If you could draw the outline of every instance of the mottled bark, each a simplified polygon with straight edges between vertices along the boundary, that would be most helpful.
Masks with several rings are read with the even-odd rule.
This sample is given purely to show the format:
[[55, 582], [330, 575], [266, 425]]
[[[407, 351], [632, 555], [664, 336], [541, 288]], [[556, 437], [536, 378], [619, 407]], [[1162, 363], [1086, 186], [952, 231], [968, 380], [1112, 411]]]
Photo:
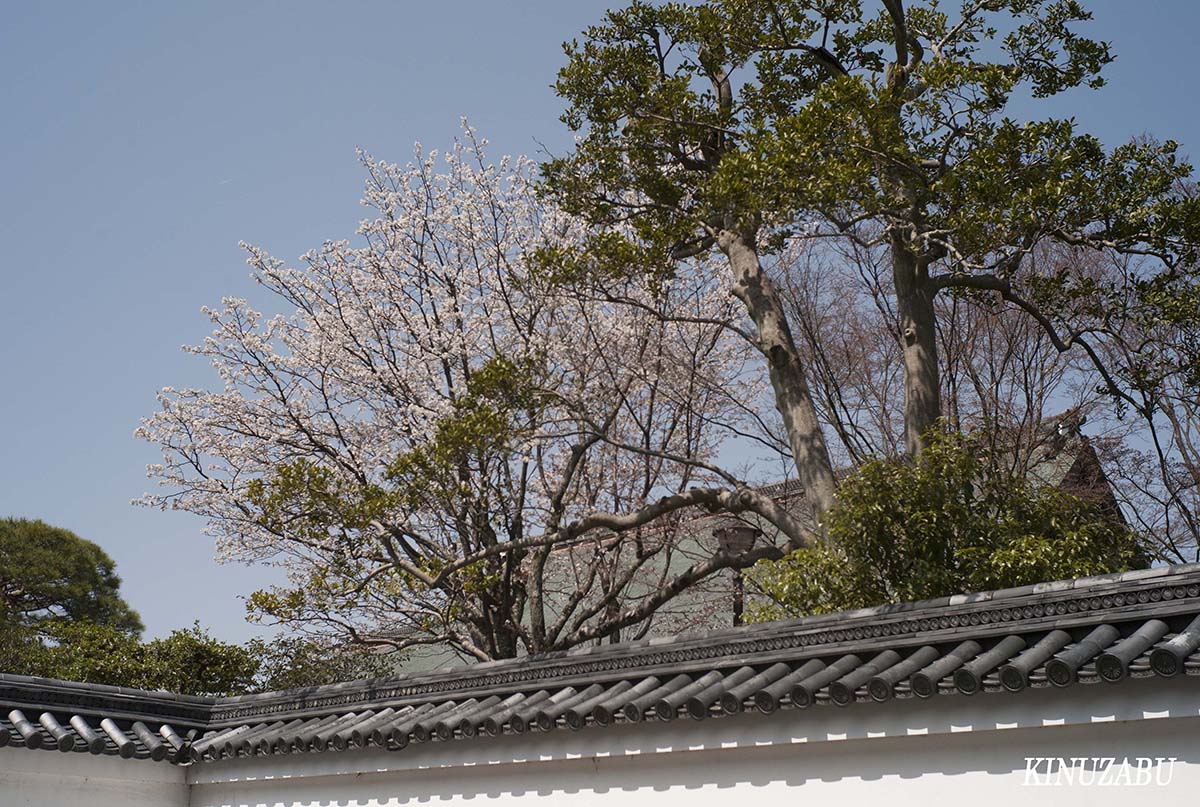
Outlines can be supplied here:
[[718, 240], [719, 247], [728, 258], [734, 281], [733, 292], [745, 306], [756, 327], [758, 346], [766, 358], [777, 409], [781, 414], [799, 479], [819, 523], [834, 503], [836, 490], [833, 468], [809, 387], [804, 366], [800, 358], [777, 290], [764, 271], [752, 238], [742, 233], [724, 231]]
[[940, 416], [941, 405], [934, 302], [936, 289], [930, 281], [927, 269], [898, 237], [893, 237], [891, 253], [905, 375], [905, 401], [904, 416], [906, 449], [911, 456], [918, 457], [927, 445], [929, 433]]

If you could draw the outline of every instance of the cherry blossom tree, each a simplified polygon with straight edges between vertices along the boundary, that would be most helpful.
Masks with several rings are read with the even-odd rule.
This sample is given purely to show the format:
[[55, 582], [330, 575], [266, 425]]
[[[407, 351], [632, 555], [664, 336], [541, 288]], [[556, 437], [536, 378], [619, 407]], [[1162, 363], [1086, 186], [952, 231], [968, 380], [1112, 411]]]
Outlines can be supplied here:
[[[486, 161], [482, 142], [470, 131], [448, 154], [421, 153], [405, 167], [362, 156], [370, 217], [359, 225], [358, 241], [327, 241], [293, 268], [258, 247], [245, 246], [253, 275], [281, 312], [270, 317], [239, 298], [208, 311], [213, 333], [188, 351], [211, 362], [223, 383], [219, 389], [163, 389], [158, 412], [145, 420], [138, 435], [162, 447], [163, 461], [149, 469], [161, 487], [142, 502], [200, 514], [226, 558], [279, 564], [287, 569], [290, 584], [255, 593], [248, 602], [253, 614], [300, 630], [398, 650], [418, 645], [445, 645], [476, 659], [503, 658], [646, 632], [657, 609], [726, 568], [743, 568], [812, 543], [812, 536], [794, 516], [721, 462], [725, 447], [760, 427], [749, 405], [764, 387], [739, 330], [736, 303], [721, 272], [689, 272], [674, 280], [640, 275], [603, 284], [603, 293], [556, 281], [549, 257], [569, 251], [583, 236], [578, 222], [537, 198], [529, 160]], [[754, 519], [772, 534], [748, 551], [718, 551], [698, 559], [677, 554], [686, 523], [707, 509]]]

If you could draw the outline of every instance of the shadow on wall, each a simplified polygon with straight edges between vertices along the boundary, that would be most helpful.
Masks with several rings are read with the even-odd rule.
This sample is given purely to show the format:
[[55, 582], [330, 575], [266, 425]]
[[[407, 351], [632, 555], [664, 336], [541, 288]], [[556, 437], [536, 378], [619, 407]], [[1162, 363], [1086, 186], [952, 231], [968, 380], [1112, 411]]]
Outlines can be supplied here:
[[[1174, 720], [1111, 721], [1080, 725], [814, 743], [559, 760], [547, 763], [483, 764], [467, 767], [440, 767], [195, 786], [192, 806], [283, 805], [290, 807], [384, 807], [486, 800], [504, 804], [519, 799], [563, 806], [609, 804], [624, 807], [731, 807], [731, 798], [754, 799], [756, 807], [797, 804], [797, 797], [845, 804], [931, 805], [944, 803], [1011, 804], [1016, 798], [1027, 804], [1093, 804], [1097, 792], [1023, 787], [1027, 756], [1074, 757], [1175, 757], [1171, 794], [1194, 793], [1200, 784], [1200, 718]], [[1108, 789], [1112, 803], [1140, 803], [1139, 795], [1161, 799], [1163, 791]]]

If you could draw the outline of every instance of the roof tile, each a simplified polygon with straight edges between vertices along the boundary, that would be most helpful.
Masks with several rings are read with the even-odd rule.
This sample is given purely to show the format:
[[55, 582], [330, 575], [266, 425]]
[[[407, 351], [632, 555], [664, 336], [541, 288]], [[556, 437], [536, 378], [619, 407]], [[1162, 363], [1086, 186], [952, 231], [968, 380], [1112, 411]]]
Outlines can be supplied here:
[[1192, 565], [1022, 587], [741, 628], [709, 634], [657, 639], [440, 671], [260, 695], [209, 699], [0, 674], [0, 744], [191, 764], [221, 759], [299, 752], [316, 753], [372, 747], [399, 751], [411, 743], [455, 741], [482, 735], [516, 734], [689, 717], [702, 720], [752, 709], [771, 714], [778, 709], [1000, 691], [1184, 674], [1200, 679], [1200, 566]]

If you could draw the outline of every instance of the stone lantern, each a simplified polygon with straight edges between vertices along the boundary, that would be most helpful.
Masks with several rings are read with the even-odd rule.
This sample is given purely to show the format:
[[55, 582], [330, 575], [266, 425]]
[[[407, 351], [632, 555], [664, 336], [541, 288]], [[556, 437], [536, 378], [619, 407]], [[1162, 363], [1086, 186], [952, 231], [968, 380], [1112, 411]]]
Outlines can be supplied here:
[[[738, 525], [715, 528], [713, 533], [723, 554], [740, 555], [751, 550], [760, 534], [760, 530], [750, 525], [738, 524]], [[733, 625], [738, 626], [743, 623], [744, 601], [744, 580], [742, 570], [739, 568], [734, 570], [733, 613]]]

